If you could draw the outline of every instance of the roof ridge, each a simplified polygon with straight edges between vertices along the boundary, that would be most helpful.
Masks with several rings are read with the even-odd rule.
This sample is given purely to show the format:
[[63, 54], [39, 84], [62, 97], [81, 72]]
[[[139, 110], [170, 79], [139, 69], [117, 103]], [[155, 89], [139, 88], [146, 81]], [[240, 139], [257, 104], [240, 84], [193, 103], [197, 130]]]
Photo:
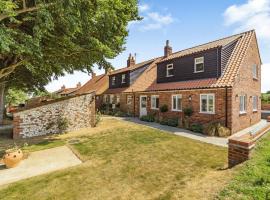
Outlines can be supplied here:
[[239, 36], [239, 37], [244, 35], [245, 34], [249, 32], [256, 31], [254, 29], [240, 33], [224, 37], [219, 39], [213, 40], [209, 42], [204, 43], [199, 45], [197, 45], [184, 49], [181, 50], [173, 53], [170, 55], [173, 55], [181, 52], [184, 51], [198, 47], [212, 43], [227, 39], [233, 37]]

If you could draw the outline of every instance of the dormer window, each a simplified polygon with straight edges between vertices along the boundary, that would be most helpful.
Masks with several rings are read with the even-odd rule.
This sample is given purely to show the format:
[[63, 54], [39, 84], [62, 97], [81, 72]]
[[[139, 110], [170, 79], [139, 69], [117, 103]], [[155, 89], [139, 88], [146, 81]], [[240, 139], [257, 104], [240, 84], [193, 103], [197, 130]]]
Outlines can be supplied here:
[[112, 78], [112, 85], [115, 85], [116, 79], [116, 77], [114, 75]]
[[124, 74], [122, 74], [122, 84], [126, 83], [126, 75]]
[[195, 58], [194, 63], [194, 73], [204, 72], [204, 57], [197, 57], [199, 58]]
[[166, 77], [170, 77], [174, 76], [174, 71], [173, 64], [168, 64], [166, 70]]

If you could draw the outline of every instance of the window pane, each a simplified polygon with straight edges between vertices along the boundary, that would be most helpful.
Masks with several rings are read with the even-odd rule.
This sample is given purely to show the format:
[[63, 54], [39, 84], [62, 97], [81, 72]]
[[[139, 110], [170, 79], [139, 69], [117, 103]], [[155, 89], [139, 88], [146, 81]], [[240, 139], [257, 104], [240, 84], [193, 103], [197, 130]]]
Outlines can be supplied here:
[[205, 70], [204, 69], [204, 64], [202, 63], [198, 64], [196, 64], [196, 72], [201, 71]]
[[177, 110], [182, 110], [182, 100], [179, 96], [177, 99]]
[[151, 97], [151, 106], [152, 108], [156, 108], [155, 103], [155, 97]]
[[173, 96], [173, 109], [176, 110], [176, 96]]
[[203, 112], [207, 112], [207, 95], [202, 95], [201, 98], [201, 111]]
[[157, 97], [156, 100], [156, 108], [159, 108], [159, 97]]
[[208, 111], [210, 112], [214, 112], [214, 99], [213, 95], [209, 95], [208, 98]]

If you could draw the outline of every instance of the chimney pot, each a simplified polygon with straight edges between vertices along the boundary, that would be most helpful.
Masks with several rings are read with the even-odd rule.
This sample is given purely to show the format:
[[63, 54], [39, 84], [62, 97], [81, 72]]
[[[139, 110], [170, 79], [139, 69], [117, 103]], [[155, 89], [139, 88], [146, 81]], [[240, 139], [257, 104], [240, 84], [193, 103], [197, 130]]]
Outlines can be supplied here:
[[92, 78], [96, 77], [96, 73], [94, 72], [91, 73], [92, 77]]
[[81, 87], [81, 82], [78, 82], [77, 84], [77, 88]]
[[62, 90], [65, 89], [65, 85], [64, 84], [61, 88]]
[[169, 40], [166, 40], [166, 46], [164, 48], [164, 56], [167, 57], [172, 54], [172, 48], [173, 47], [169, 46]]
[[135, 65], [136, 64], [135, 57], [131, 55], [133, 54], [130, 53], [127, 61], [127, 67], [130, 67]]

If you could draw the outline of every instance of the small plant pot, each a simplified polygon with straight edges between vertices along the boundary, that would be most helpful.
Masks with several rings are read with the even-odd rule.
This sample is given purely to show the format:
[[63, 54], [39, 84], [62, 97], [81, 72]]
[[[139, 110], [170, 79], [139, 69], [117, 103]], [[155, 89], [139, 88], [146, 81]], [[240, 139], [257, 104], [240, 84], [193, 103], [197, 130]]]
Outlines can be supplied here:
[[267, 117], [267, 122], [270, 122], [270, 116]]
[[23, 154], [21, 150], [19, 149], [18, 149], [14, 151], [6, 151], [6, 153], [3, 158], [3, 162], [6, 166], [7, 168], [11, 168], [15, 167], [20, 163], [23, 158]]

